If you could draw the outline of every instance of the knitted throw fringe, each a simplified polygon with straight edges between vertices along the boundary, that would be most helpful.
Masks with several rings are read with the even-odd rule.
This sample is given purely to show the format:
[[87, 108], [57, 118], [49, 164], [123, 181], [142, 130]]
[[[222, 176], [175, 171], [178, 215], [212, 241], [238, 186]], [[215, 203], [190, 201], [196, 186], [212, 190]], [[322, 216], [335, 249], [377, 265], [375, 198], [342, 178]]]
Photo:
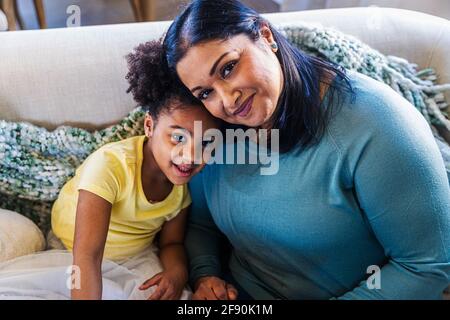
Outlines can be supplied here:
[[310, 24], [280, 25], [282, 33], [295, 45], [307, 53], [318, 56], [335, 63], [347, 69], [356, 71], [386, 84], [399, 93], [420, 111], [430, 124], [442, 126], [450, 131], [450, 121], [444, 110], [448, 107], [443, 92], [450, 89], [450, 84], [436, 85], [437, 76], [435, 70], [428, 68], [417, 72], [417, 65], [395, 56], [386, 56], [375, 50], [354, 37], [342, 33], [333, 29]]
[[[11, 122], [0, 120], [0, 207], [18, 212], [30, 218], [46, 233], [50, 227], [50, 217], [51, 207], [63, 185], [75, 174], [75, 170], [87, 156], [104, 144], [143, 134], [143, 124], [144, 112], [139, 106], [117, 124], [104, 129], [91, 132], [78, 128], [62, 126], [50, 132], [43, 128], [24, 122]], [[404, 97], [422, 113], [430, 125], [440, 126], [450, 130], [450, 123], [444, 110], [447, 105], [442, 91], [450, 90], [450, 84], [436, 84], [437, 76], [433, 69], [418, 70], [416, 65], [398, 57], [386, 56], [375, 50], [353, 37], [332, 29], [310, 24], [291, 24], [287, 25], [279, 25], [279, 30], [295, 45], [307, 53], [324, 58], [341, 66], [346, 69], [356, 71], [387, 84]], [[436, 131], [432, 126], [449, 174], [450, 172], [450, 148], [446, 142], [438, 136]]]

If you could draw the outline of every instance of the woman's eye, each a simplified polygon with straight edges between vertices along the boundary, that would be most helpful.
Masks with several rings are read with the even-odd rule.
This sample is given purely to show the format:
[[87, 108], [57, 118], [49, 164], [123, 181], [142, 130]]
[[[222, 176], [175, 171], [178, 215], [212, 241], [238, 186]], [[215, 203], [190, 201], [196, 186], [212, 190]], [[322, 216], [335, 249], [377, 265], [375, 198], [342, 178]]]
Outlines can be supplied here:
[[236, 60], [225, 65], [221, 71], [221, 76], [222, 78], [226, 78], [232, 71], [236, 64]]
[[184, 143], [186, 141], [186, 137], [183, 135], [177, 134], [173, 134], [172, 136], [172, 140], [177, 143]]
[[212, 90], [208, 89], [209, 90], [205, 90], [201, 91], [199, 95], [198, 94], [198, 98], [199, 100], [203, 100], [207, 99], [208, 95], [210, 94]]

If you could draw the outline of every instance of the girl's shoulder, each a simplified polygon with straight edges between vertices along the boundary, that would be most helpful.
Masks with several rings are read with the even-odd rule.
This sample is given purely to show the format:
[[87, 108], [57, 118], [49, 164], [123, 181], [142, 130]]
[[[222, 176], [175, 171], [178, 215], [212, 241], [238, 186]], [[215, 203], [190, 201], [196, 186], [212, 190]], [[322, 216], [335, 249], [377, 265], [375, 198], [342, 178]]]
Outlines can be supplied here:
[[142, 135], [140, 136], [136, 136], [125, 139], [119, 141], [107, 143], [92, 153], [90, 157], [95, 158], [101, 158], [105, 160], [110, 162], [129, 163], [135, 163], [142, 158], [143, 150], [143, 144], [146, 137]]

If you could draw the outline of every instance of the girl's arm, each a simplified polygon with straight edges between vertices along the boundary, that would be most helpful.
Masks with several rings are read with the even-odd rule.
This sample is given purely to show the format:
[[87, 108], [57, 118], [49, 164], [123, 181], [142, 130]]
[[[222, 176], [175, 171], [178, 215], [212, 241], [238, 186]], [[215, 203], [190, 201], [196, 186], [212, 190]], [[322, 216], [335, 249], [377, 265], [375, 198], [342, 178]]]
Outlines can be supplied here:
[[73, 252], [74, 260], [73, 264], [79, 267], [80, 282], [80, 288], [73, 287], [71, 291], [71, 295], [72, 299], [101, 299], [102, 295], [102, 282], [101, 267], [106, 239], [108, 231], [112, 205], [104, 199], [86, 190], [80, 190], [79, 193], [77, 209]]
[[159, 256], [163, 267], [163, 271], [145, 282], [139, 289], [144, 290], [154, 285], [158, 285], [157, 290], [148, 298], [152, 300], [167, 299], [177, 299], [181, 296], [182, 291], [188, 280], [187, 261], [184, 246], [184, 239], [185, 229], [188, 211], [188, 208], [185, 208], [174, 218], [163, 225], [160, 235], [159, 244], [160, 251]]
[[160, 254], [159, 254], [164, 270], [172, 270], [180, 275], [186, 283], [188, 274], [187, 269], [187, 262], [184, 245], [185, 230], [188, 212], [188, 208], [185, 208], [174, 218], [163, 225], [160, 236], [159, 242]]

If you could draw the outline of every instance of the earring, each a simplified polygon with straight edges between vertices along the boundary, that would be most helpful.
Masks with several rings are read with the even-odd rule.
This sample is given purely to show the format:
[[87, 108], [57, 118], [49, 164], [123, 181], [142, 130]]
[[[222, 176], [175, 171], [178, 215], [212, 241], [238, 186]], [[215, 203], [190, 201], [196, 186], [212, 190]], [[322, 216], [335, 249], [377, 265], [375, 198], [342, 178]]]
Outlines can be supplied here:
[[277, 52], [278, 50], [278, 46], [276, 42], [274, 42], [270, 44], [271, 47], [274, 52]]

